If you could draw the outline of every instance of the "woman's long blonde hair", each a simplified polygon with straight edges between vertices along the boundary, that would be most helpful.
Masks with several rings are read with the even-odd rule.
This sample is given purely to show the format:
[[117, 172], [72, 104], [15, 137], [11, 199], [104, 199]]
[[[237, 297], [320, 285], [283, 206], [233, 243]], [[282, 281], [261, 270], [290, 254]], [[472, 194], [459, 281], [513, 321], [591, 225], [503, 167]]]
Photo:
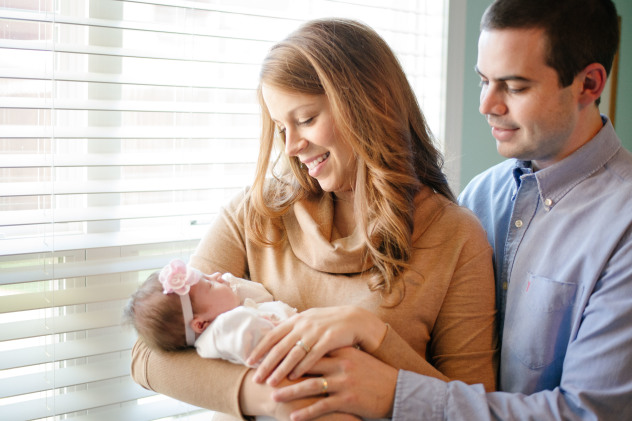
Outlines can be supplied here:
[[[265, 237], [262, 224], [267, 220], [277, 221], [298, 200], [324, 194], [318, 183], [301, 168], [300, 162], [281, 153], [273, 157], [275, 137], [282, 152], [283, 135], [275, 136], [275, 127], [261, 94], [261, 86], [265, 84], [279, 89], [311, 95], [326, 95], [331, 106], [338, 141], [349, 142], [358, 161], [354, 189], [355, 216], [368, 244], [367, 258], [373, 263], [370, 289], [389, 293], [393, 284], [405, 268], [411, 254], [414, 206], [414, 198], [424, 184], [454, 202], [454, 198], [442, 170], [442, 156], [434, 145], [430, 132], [415, 96], [397, 59], [388, 45], [374, 30], [358, 22], [345, 19], [322, 19], [308, 22], [273, 47], [263, 62], [258, 93], [262, 114], [262, 134], [255, 181], [248, 197], [252, 206], [246, 208], [246, 229], [259, 243], [271, 245], [276, 242]], [[272, 183], [265, 181], [270, 173], [277, 181]]]

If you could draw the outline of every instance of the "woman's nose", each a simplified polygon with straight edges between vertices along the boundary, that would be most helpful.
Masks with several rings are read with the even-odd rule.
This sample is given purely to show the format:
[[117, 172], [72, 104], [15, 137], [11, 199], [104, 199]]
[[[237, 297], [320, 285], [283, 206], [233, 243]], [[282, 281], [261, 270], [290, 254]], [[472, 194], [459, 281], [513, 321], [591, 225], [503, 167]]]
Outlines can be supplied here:
[[285, 151], [288, 156], [296, 156], [303, 149], [304, 149], [308, 142], [302, 136], [301, 138], [300, 132], [294, 129], [286, 128], [285, 135]]

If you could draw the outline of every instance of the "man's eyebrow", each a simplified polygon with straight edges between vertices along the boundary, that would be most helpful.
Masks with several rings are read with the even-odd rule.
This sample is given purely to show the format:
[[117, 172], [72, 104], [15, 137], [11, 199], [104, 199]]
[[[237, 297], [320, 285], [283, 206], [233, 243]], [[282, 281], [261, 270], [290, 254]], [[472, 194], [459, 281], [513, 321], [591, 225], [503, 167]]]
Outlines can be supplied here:
[[[506, 81], [514, 81], [531, 82], [531, 80], [525, 77], [517, 75], [509, 75], [504, 77], [496, 78], [493, 80], [502, 82]], [[476, 65], [474, 69], [480, 76], [485, 77], [485, 75], [481, 72], [477, 66]]]

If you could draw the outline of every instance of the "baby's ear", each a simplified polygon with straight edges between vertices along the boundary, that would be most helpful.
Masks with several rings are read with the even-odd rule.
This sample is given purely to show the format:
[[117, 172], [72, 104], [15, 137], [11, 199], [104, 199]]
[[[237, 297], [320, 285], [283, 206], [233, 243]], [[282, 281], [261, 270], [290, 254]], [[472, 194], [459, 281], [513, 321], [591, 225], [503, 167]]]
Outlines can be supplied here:
[[198, 334], [200, 334], [210, 325], [211, 321], [203, 319], [202, 317], [198, 316], [194, 316], [190, 323], [192, 330]]

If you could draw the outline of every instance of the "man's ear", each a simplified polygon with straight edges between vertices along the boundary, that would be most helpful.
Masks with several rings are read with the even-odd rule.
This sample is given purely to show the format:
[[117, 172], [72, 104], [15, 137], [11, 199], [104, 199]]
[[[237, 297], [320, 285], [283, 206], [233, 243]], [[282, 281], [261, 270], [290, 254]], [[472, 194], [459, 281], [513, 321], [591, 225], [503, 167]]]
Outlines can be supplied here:
[[600, 63], [593, 63], [589, 65], [578, 75], [581, 79], [582, 87], [579, 100], [582, 105], [589, 105], [595, 102], [601, 95], [605, 87], [607, 80], [606, 70]]
[[202, 318], [202, 317], [198, 316], [194, 316], [190, 323], [190, 325], [194, 332], [198, 333], [196, 334], [201, 334], [211, 322]]

